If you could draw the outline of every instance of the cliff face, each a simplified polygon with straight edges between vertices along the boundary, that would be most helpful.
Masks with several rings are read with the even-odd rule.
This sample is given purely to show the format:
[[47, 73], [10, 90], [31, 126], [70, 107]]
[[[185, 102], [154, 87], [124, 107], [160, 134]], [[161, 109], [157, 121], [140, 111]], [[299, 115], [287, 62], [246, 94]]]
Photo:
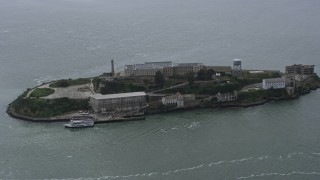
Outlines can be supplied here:
[[73, 111], [87, 109], [88, 105], [88, 100], [78, 100], [66, 98], [49, 99], [33, 98], [27, 98], [19, 97], [9, 105], [8, 110], [27, 117], [38, 118], [40, 117], [47, 118], [59, 115]]

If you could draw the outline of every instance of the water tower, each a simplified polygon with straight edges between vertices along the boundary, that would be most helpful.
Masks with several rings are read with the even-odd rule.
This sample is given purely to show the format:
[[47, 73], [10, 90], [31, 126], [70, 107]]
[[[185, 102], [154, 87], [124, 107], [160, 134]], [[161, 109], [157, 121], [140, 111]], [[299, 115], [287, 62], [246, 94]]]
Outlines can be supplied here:
[[242, 73], [242, 69], [241, 64], [242, 66], [242, 60], [240, 59], [234, 59], [233, 62], [233, 72], [232, 70], [233, 75], [235, 75], [239, 76], [240, 75], [241, 77]]

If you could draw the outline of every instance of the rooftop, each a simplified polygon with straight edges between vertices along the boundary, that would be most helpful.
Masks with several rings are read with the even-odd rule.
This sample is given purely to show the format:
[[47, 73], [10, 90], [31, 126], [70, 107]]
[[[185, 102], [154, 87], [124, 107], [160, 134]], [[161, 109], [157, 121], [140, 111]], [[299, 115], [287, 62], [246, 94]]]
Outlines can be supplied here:
[[200, 63], [173, 63], [170, 61], [164, 61], [162, 62], [146, 62], [143, 64], [139, 64], [127, 65], [126, 64], [125, 69], [130, 70], [150, 69], [160, 69], [168, 67], [183, 66], [200, 66], [204, 64]]
[[95, 94], [89, 97], [91, 97], [95, 99], [107, 99], [120, 98], [129, 97], [142, 96], [146, 96], [146, 93], [144, 92], [129, 92], [131, 93], [126, 93], [110, 94], [105, 95], [99, 94]]
[[283, 78], [271, 78], [269, 79], [263, 79], [264, 81], [268, 83], [269, 82], [276, 82], [285, 81], [285, 79]]
[[212, 69], [216, 71], [231, 71], [232, 67], [231, 69], [231, 66], [206, 66], [208, 69]]
[[180, 63], [176, 64], [176, 66], [201, 66], [204, 64], [202, 63]]

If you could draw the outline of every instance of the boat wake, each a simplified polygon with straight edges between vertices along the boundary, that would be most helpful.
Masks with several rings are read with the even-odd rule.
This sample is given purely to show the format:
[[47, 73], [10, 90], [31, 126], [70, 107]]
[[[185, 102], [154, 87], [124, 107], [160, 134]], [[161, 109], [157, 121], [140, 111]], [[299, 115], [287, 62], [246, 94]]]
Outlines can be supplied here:
[[[237, 159], [229, 160], [224, 160], [215, 162], [203, 163], [195, 166], [178, 169], [171, 170], [167, 171], [159, 171], [139, 173], [128, 175], [105, 176], [94, 178], [76, 178], [72, 179], [68, 178], [69, 180], [92, 179], [121, 179], [145, 177], [160, 176], [165, 176], [192, 171], [199, 170], [199, 169], [219, 167], [223, 166], [225, 164], [241, 164], [247, 162], [253, 162], [272, 160], [288, 160], [293, 158], [297, 158], [300, 156], [307, 155], [320, 156], [320, 153], [316, 152], [309, 153], [299, 152], [292, 152], [294, 153], [289, 153], [285, 155], [279, 156], [263, 155], [258, 157], [254, 157], [254, 156]], [[283, 176], [306, 175], [311, 175], [316, 176], [320, 175], [320, 172], [313, 171], [311, 172], [307, 172], [296, 170], [297, 171], [287, 172], [273, 172], [253, 174], [246, 176], [242, 176], [230, 178], [228, 179], [246, 179], [262, 177], [267, 176], [265, 177], [272, 176]]]
[[320, 172], [306, 172], [296, 171], [292, 171], [294, 172], [284, 173], [279, 173], [275, 172], [269, 173], [253, 174], [252, 174], [249, 176], [244, 176], [238, 177], [235, 179], [246, 179], [259, 177], [270, 176], [283, 176], [300, 175], [320, 175]]
[[168, 133], [170, 131], [185, 129], [190, 129], [192, 130], [200, 127], [201, 125], [201, 123], [199, 122], [191, 122], [191, 123], [183, 125], [183, 127], [178, 127], [180, 126], [175, 125], [166, 129], [160, 129], [160, 132], [164, 133]]

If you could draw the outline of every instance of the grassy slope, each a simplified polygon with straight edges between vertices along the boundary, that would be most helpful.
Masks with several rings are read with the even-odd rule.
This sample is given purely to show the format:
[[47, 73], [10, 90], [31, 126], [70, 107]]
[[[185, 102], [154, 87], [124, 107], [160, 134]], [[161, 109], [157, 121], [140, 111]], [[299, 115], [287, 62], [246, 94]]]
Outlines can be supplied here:
[[66, 98], [61, 98], [49, 100], [45, 99], [37, 98], [29, 98], [25, 99], [21, 97], [18, 97], [11, 105], [11, 106], [15, 111], [17, 113], [25, 116], [34, 117], [50, 117], [64, 114], [71, 111], [87, 109], [88, 105], [88, 100], [78, 100]]

